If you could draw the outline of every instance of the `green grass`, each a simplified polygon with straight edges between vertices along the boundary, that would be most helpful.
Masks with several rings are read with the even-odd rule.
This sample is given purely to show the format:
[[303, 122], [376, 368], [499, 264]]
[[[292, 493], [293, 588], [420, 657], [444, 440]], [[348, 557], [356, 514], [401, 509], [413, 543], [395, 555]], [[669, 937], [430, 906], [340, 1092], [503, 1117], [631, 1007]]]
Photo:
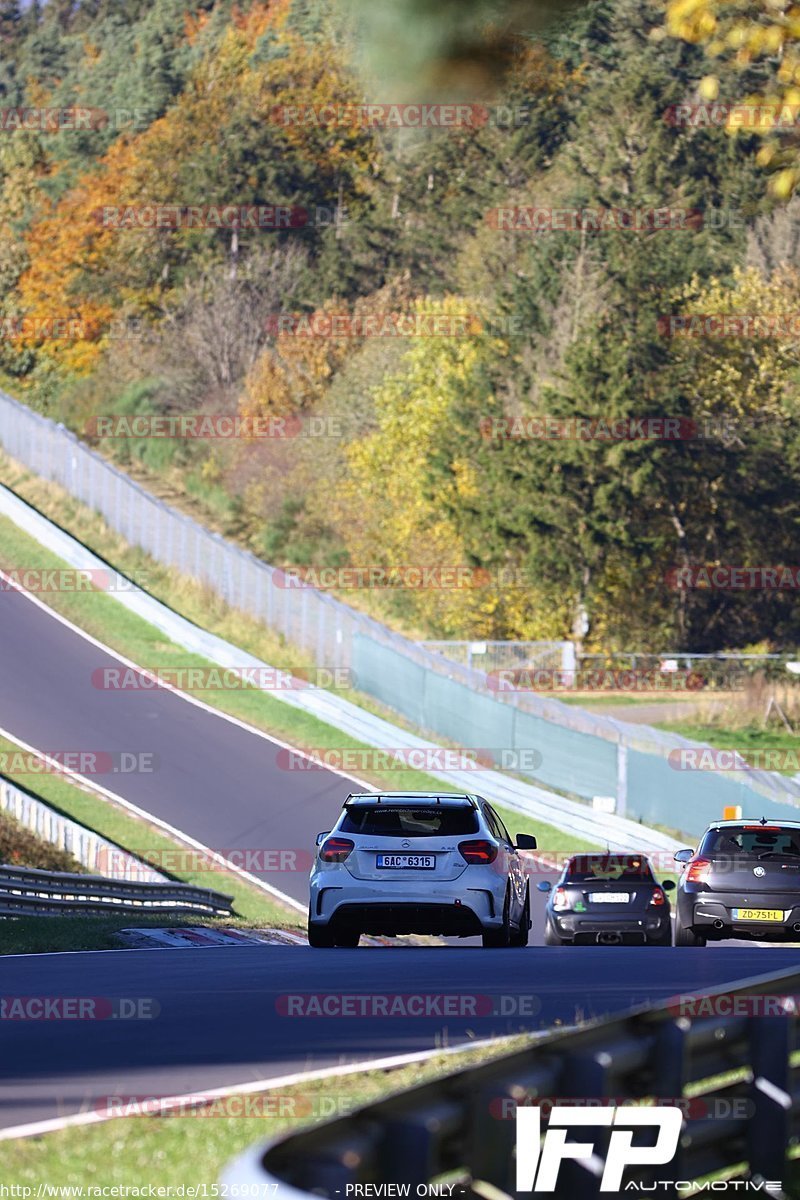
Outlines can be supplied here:
[[[193, 622], [279, 668], [312, 667], [311, 659], [303, 657], [270, 629], [226, 605], [209, 590], [158, 565], [141, 552], [130, 548], [94, 514], [58, 489], [12, 471], [0, 455], [0, 478], [7, 483], [9, 473], [16, 481], [14, 489], [56, 521], [125, 574], [142, 573], [146, 579], [146, 590]], [[160, 632], [124, 607], [110, 593], [92, 592], [42, 594], [40, 599], [94, 636], [143, 667], [166, 669], [213, 666], [201, 658], [168, 641]], [[299, 747], [368, 751], [367, 747], [316, 718], [295, 709], [269, 694], [252, 688], [232, 691], [206, 691], [198, 694], [208, 704]], [[0, 517], [0, 567], [62, 567], [64, 563], [6, 519]], [[418, 790], [455, 790], [422, 772], [408, 769], [385, 772], [365, 770], [357, 773], [376, 787]], [[394, 713], [357, 692], [338, 693], [400, 726], [411, 727]]]
[[[41, 599], [86, 631], [144, 668], [166, 670], [213, 669], [213, 664], [171, 642], [157, 629], [127, 609], [110, 594], [94, 590], [82, 592], [43, 593]], [[299, 748], [369, 751], [368, 747], [315, 717], [289, 705], [267, 692], [248, 687], [234, 690], [205, 690], [196, 695], [211, 707], [230, 714]], [[23, 565], [33, 569], [64, 568], [64, 563], [5, 518], [0, 518], [0, 566], [9, 569]], [[377, 771], [360, 771], [365, 780], [379, 786], [397, 789], [442, 790], [443, 784], [418, 770], [392, 770], [389, 778]], [[348, 784], [343, 781], [343, 795]]]
[[601, 845], [597, 842], [589, 842], [563, 832], [556, 827], [491, 801], [493, 807], [500, 817], [513, 838], [518, 833], [533, 834], [537, 839], [538, 848], [543, 854], [576, 853], [596, 851]]
[[[132, 924], [161, 926], [190, 924], [236, 927], [268, 926], [299, 929], [304, 926], [302, 915], [283, 905], [233, 873], [213, 870], [172, 869], [164, 872], [174, 878], [203, 887], [209, 887], [234, 897], [234, 919], [220, 919], [189, 916], [175, 917], [137, 915], [55, 919], [51, 917], [29, 917], [0, 920], [0, 953], [30, 953], [64, 950], [109, 949], [119, 944], [114, 937], [115, 932]], [[141, 857], [158, 857], [165, 851], [172, 866], [181, 861], [180, 844], [151, 824], [57, 774], [36, 775], [35, 794], [53, 808]], [[535, 835], [543, 852], [570, 853], [597, 848], [590, 844], [561, 834], [551, 826], [495, 805], [512, 834], [527, 833]], [[0, 736], [0, 754], [10, 753], [18, 747]], [[30, 777], [18, 777], [12, 781], [32, 792]]]
[[[13, 782], [31, 792], [55, 809], [125, 849], [142, 857], [153, 855], [155, 860], [167, 853], [171, 867], [177, 861], [177, 869], [161, 872], [180, 881], [215, 890], [234, 897], [234, 920], [184, 916], [173, 923], [190, 924], [237, 925], [270, 925], [287, 928], [300, 928], [303, 923], [301, 915], [232, 872], [190, 868], [195, 856], [189, 851], [187, 869], [181, 869], [181, 845], [155, 826], [115, 805], [104, 797], [87, 790], [56, 774], [42, 774], [35, 777], [35, 791], [30, 776], [7, 777]], [[72, 949], [111, 948], [113, 930], [140, 922], [139, 913], [117, 918], [75, 918], [31, 917], [0, 920], [0, 953], [19, 953]], [[0, 753], [9, 753], [19, 747], [0, 736]], [[162, 914], [150, 924], [170, 924]]]
[[655, 704], [666, 704], [698, 701], [697, 692], [677, 691], [671, 692], [640, 693], [635, 695], [622, 691], [600, 695], [596, 693], [565, 694], [560, 692], [551, 694], [543, 693], [543, 697], [556, 699], [566, 704], [591, 710], [606, 708]]
[[[166, 668], [208, 667], [212, 664], [166, 640], [163, 634], [120, 604], [112, 595], [98, 591], [50, 593], [42, 597], [57, 611], [94, 636], [142, 666]], [[36, 791], [48, 804], [123, 847], [142, 854], [174, 850], [175, 843], [155, 827], [92, 792], [76, 786], [58, 775], [36, 776]], [[263, 692], [251, 688], [233, 691], [204, 693], [203, 698], [213, 707], [228, 713], [295, 746], [367, 750], [365, 746], [337, 730]], [[30, 918], [23, 922], [4, 922], [2, 942], [7, 952], [52, 949], [107, 947], [115, 926], [89, 922], [81, 928], [71, 921], [64, 925], [45, 918]], [[171, 871], [176, 878], [201, 886], [212, 886], [234, 896], [236, 916], [250, 923], [297, 927], [302, 923], [296, 911], [282, 906], [234, 875], [215, 876], [206, 871]], [[64, 563], [5, 518], [0, 518], [0, 567], [61, 568]], [[535, 833], [543, 850], [568, 853], [595, 848], [592, 844], [561, 833], [557, 827], [497, 807], [512, 832]], [[417, 790], [455, 790], [421, 772], [405, 769], [386, 773], [363, 771], [366, 781], [378, 787]], [[226, 609], [220, 618], [226, 627], [236, 615]], [[14, 746], [0, 739], [0, 750], [12, 751]], [[16, 781], [30, 790], [31, 778]], [[203, 613], [190, 611], [186, 615], [199, 619]], [[248, 639], [237, 639], [246, 649]]]
[[[119, 949], [125, 944], [118, 936], [120, 930], [131, 928], [203, 927], [233, 929], [253, 929], [256, 923], [253, 919], [208, 917], [201, 914], [180, 914], [131, 912], [124, 916], [73, 916], [0, 918], [0, 955]], [[275, 904], [271, 920], [265, 916], [257, 920], [259, 926], [269, 925], [276, 928], [287, 928], [293, 923], [300, 924], [300, 915]], [[218, 883], [217, 887], [229, 894], [232, 889]]]
[[[531, 1039], [521, 1035], [494, 1047], [476, 1048], [391, 1070], [364, 1070], [349, 1076], [312, 1081], [253, 1097], [241, 1097], [242, 1102], [261, 1104], [261, 1116], [252, 1117], [195, 1115], [174, 1117], [158, 1116], [119, 1117], [98, 1125], [67, 1129], [32, 1138], [0, 1142], [0, 1181], [36, 1188], [41, 1181], [56, 1186], [108, 1186], [156, 1183], [160, 1185], [201, 1184], [217, 1184], [222, 1167], [250, 1145], [318, 1123], [324, 1114], [339, 1115], [409, 1087], [523, 1048]], [[210, 1112], [226, 1111], [221, 1101]], [[233, 1111], [236, 1101], [226, 1101], [228, 1111]], [[143, 1089], [129, 1088], [131, 1095]]]
[[[124, 607], [111, 594], [94, 591], [45, 593], [41, 597], [51, 607], [97, 638], [143, 667], [166, 669], [211, 668], [213, 664], [167, 640], [161, 632]], [[298, 710], [269, 694], [253, 688], [198, 693], [209, 706], [238, 717], [255, 727], [299, 747], [330, 748], [368, 752], [370, 748], [311, 715]], [[0, 565], [8, 569], [21, 564], [34, 568], [60, 568], [65, 564], [5, 518], [0, 518]], [[359, 772], [366, 780], [376, 786], [398, 790], [455, 790], [453, 785], [445, 784], [421, 771], [402, 769], [382, 773], [378, 770]], [[554, 828], [551, 837], [563, 841], [565, 837]]]
[[[217, 594], [195, 581], [161, 565], [110, 529], [101, 516], [70, 496], [62, 487], [40, 479], [0, 452], [0, 482], [125, 575], [138, 580], [145, 590], [188, 620], [281, 670], [314, 669], [314, 660], [264, 624], [227, 605]], [[280, 701], [253, 691], [245, 707], [239, 703], [243, 693], [200, 692], [202, 699], [300, 747], [353, 748], [358, 744], [323, 725], [333, 737], [325, 741], [313, 740], [321, 725], [300, 725], [293, 710]], [[185, 664], [163, 656], [164, 638], [158, 634], [143, 647], [130, 639], [107, 608], [100, 614], [84, 605], [84, 596], [49, 594], [40, 598], [89, 632], [145, 667], [168, 667]], [[391, 775], [365, 769], [355, 773], [377, 787], [442, 790], [448, 786], [416, 771], [392, 770]], [[401, 728], [426, 737], [426, 732], [369, 695], [352, 688], [337, 688], [336, 694]], [[28, 553], [37, 544], [20, 533], [4, 557], [5, 533], [0, 520], [0, 567], [5, 559], [11, 565], [38, 565], [19, 558], [14, 560], [11, 554]], [[254, 708], [252, 697], [271, 700], [269, 710], [258, 702]], [[122, 607], [111, 597], [97, 593], [116, 609]], [[457, 744], [440, 737], [439, 744], [457, 749]], [[51, 554], [49, 561], [53, 566], [57, 561]]]
[[[800, 772], [800, 736], [790, 733], [784, 728], [776, 725], [766, 728], [760, 725], [752, 725], [734, 729], [716, 725], [685, 722], [659, 723], [659, 728], [698, 741], [706, 743], [716, 748], [736, 750], [753, 765], [791, 776]], [[773, 754], [772, 759], [763, 757], [771, 750]]]
[[0, 811], [0, 864], [15, 867], [61, 872], [85, 872], [85, 868], [68, 852], [46, 841], [42, 840], [5, 811]]

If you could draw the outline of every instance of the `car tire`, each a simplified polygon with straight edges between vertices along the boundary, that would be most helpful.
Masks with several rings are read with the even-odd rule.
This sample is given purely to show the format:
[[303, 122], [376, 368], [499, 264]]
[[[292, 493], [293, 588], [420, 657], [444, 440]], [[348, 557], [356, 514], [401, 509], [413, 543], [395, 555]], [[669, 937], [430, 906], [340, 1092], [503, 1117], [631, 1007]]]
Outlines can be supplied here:
[[689, 927], [682, 924], [678, 916], [675, 923], [674, 945], [682, 947], [704, 947], [706, 944], [706, 938], [697, 934]]
[[307, 928], [307, 934], [309, 946], [313, 948], [333, 948], [336, 944], [333, 932], [328, 926], [309, 922]]
[[552, 928], [549, 922], [546, 922], [544, 930], [543, 938], [545, 946], [563, 946], [568, 944], [566, 940], [561, 938]]
[[530, 914], [530, 898], [529, 889], [526, 888], [526, 895], [520, 919], [520, 923], [517, 929], [511, 935], [509, 944], [514, 947], [518, 947], [522, 948], [528, 946], [530, 926], [531, 925]]
[[510, 903], [510, 895], [507, 889], [503, 909], [502, 925], [498, 928], [484, 929], [482, 935], [482, 942], [483, 948], [508, 948], [511, 944]]
[[358, 947], [361, 935], [360, 931], [341, 931], [335, 935], [335, 946], [338, 948], [354, 948]]
[[651, 940], [646, 944], [654, 946], [667, 947], [672, 947], [672, 932], [670, 927], [668, 926], [664, 933]]

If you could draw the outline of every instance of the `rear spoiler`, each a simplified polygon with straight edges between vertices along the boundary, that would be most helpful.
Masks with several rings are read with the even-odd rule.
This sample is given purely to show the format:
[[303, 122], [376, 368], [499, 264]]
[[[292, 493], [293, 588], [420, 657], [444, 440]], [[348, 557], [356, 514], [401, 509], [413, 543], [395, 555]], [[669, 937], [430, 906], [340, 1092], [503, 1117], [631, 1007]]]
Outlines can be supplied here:
[[344, 803], [344, 808], [361, 804], [378, 804], [382, 803], [404, 805], [441, 803], [465, 805], [477, 809], [478, 805], [474, 796], [456, 793], [434, 794], [421, 794], [417, 796], [410, 794], [397, 795], [377, 793], [350, 793]]

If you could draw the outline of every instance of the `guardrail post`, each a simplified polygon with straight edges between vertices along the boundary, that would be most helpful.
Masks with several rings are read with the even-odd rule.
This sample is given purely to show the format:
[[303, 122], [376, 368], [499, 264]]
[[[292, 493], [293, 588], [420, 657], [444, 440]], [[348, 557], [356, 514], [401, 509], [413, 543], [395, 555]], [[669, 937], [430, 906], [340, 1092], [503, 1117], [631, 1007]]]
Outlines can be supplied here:
[[747, 1127], [748, 1157], [752, 1172], [768, 1180], [782, 1180], [785, 1173], [787, 1148], [790, 1144], [792, 1131], [791, 1110], [793, 1102], [792, 1072], [790, 1065], [790, 1055], [794, 1047], [793, 1029], [794, 1019], [787, 1017], [750, 1018], [752, 1082], [749, 1094], [755, 1108]]
[[621, 735], [617, 743], [617, 779], [616, 802], [616, 814], [620, 816], [626, 816], [627, 812], [628, 786], [628, 748], [624, 739]]

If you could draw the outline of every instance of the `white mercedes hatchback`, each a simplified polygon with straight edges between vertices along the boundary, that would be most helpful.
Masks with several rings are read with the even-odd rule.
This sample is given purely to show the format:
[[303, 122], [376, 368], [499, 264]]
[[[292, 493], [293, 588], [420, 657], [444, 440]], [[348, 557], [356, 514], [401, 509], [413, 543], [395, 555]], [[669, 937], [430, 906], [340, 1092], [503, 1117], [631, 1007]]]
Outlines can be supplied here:
[[486, 800], [476, 795], [421, 793], [350, 794], [333, 829], [317, 835], [317, 854], [311, 871], [308, 940], [313, 948], [356, 947], [362, 933], [390, 936], [412, 933], [467, 937], [481, 934], [484, 947], [526, 946], [531, 922], [528, 880], [519, 851], [536, 849], [536, 838], [520, 833], [514, 843], [502, 822]]

